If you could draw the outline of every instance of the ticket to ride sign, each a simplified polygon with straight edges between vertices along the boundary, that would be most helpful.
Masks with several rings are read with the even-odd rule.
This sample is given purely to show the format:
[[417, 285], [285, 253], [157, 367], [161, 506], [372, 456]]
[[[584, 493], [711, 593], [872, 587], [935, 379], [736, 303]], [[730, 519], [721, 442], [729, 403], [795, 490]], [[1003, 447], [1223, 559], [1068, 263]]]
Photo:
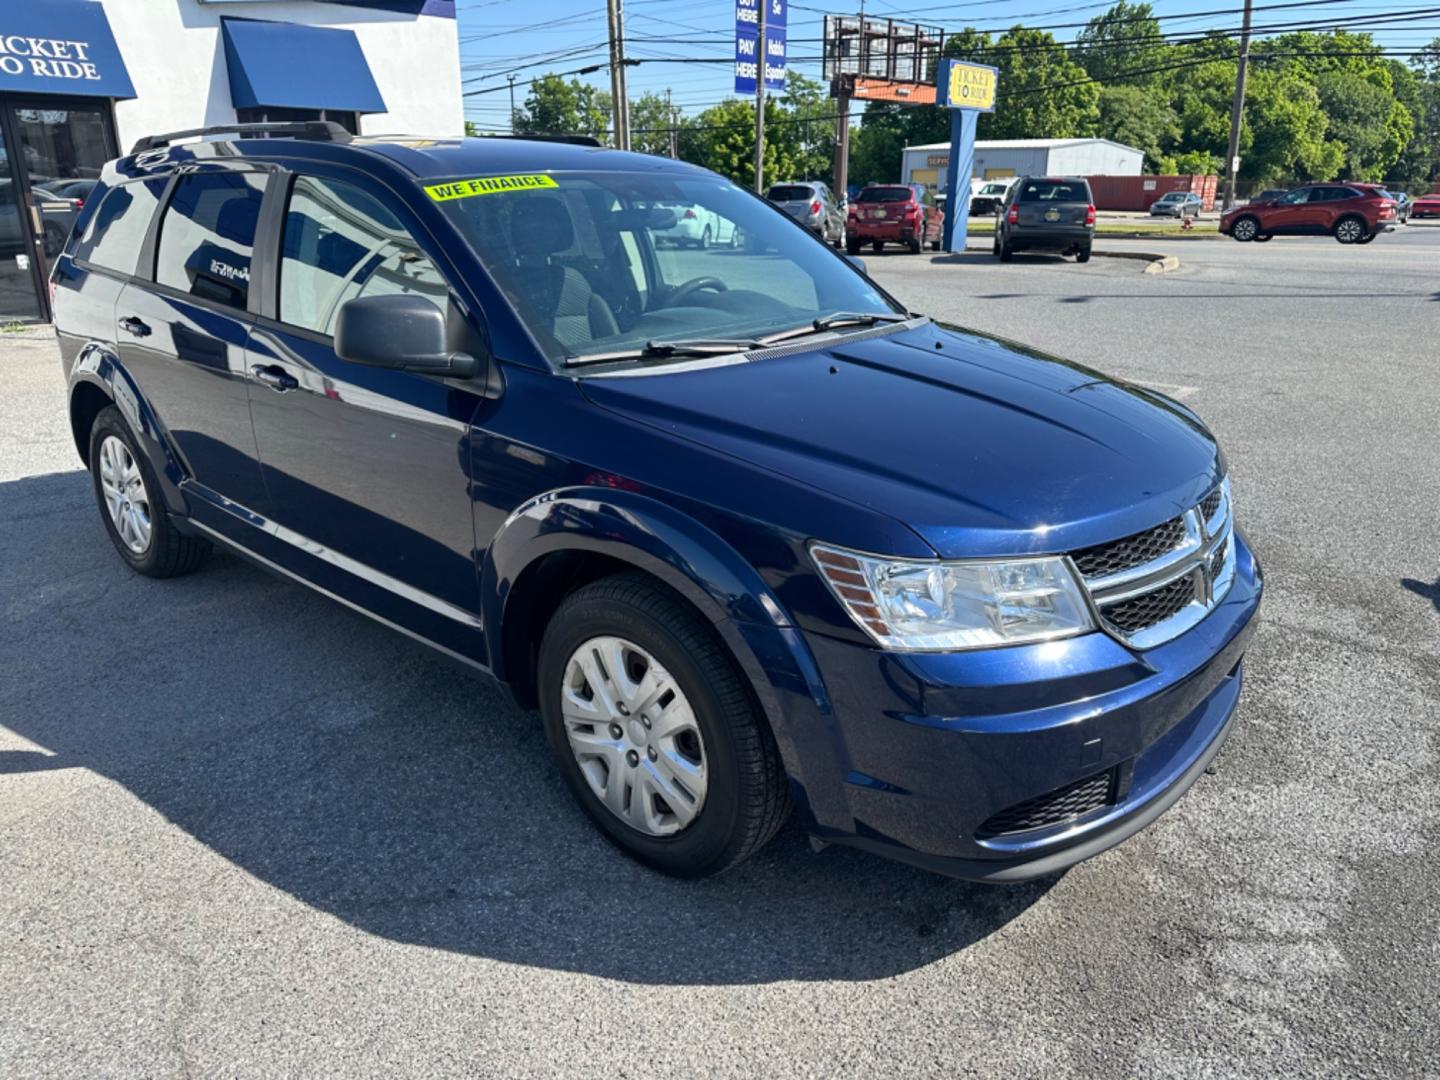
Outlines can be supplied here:
[[953, 109], [965, 109], [990, 112], [995, 108], [998, 73], [996, 67], [963, 61], [947, 60], [940, 65], [938, 84], [938, 104]]

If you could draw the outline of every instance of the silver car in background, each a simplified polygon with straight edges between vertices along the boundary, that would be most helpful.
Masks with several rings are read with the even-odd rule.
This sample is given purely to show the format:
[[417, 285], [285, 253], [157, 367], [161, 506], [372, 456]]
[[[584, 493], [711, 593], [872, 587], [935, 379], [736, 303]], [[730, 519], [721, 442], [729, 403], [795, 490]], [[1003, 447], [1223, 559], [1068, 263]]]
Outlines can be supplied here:
[[846, 228], [845, 208], [836, 198], [825, 183], [816, 181], [778, 183], [771, 185], [766, 194], [766, 199], [797, 221], [809, 228], [827, 242], [839, 247], [844, 244]]

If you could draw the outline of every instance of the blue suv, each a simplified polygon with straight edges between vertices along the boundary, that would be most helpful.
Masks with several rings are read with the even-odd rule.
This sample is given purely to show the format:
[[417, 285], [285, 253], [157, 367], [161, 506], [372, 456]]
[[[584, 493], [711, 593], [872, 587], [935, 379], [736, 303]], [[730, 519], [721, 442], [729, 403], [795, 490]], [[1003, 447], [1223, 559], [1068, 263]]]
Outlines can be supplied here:
[[[214, 545], [299, 581], [502, 681], [541, 718], [563, 779], [603, 835], [649, 866], [684, 877], [720, 872], [762, 847], [794, 811], [817, 844], [843, 843], [964, 878], [1010, 882], [1057, 871], [1124, 840], [1176, 802], [1216, 755], [1231, 725], [1262, 584], [1259, 568], [1234, 520], [1225, 460], [1206, 426], [1185, 405], [1070, 363], [912, 312], [800, 225], [728, 180], [680, 162], [547, 139], [352, 139], [329, 125], [271, 125], [156, 136], [107, 167], [52, 274], [73, 434], [114, 548], [136, 572], [162, 578], [194, 570]], [[657, 245], [679, 206], [700, 206], [745, 244], [689, 250]]]

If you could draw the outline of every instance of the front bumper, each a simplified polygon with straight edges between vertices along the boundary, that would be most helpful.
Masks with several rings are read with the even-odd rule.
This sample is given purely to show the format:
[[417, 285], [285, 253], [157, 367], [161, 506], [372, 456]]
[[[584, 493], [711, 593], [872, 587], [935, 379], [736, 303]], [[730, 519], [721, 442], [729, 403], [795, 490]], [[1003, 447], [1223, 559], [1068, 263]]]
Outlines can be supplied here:
[[[1258, 563], [1237, 530], [1236, 578], [1227, 598], [1193, 629], [1156, 648], [1137, 653], [1101, 632], [1041, 645], [948, 654], [890, 653], [817, 634], [804, 634], [831, 704], [831, 714], [796, 751], [806, 759], [800, 781], [812, 831], [819, 839], [854, 846], [948, 875], [992, 882], [1013, 882], [1053, 873], [1114, 846], [1148, 825], [1184, 794], [1216, 756], [1230, 728], [1241, 686], [1241, 665], [1263, 589]], [[1106, 802], [1069, 819], [1023, 830], [985, 831], [1006, 812], [1101, 774], [1114, 778]]]

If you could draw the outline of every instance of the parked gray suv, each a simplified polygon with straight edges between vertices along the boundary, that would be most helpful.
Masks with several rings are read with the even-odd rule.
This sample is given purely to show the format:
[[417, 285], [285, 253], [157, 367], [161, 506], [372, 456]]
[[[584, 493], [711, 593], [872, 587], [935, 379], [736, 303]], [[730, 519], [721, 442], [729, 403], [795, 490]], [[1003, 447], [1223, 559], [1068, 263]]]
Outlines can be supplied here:
[[825, 241], [839, 247], [844, 244], [846, 229], [845, 210], [825, 183], [816, 181], [778, 183], [770, 186], [766, 194], [766, 199], [797, 221], [813, 230]]
[[1090, 259], [1096, 219], [1096, 209], [1088, 182], [1082, 177], [1023, 177], [1012, 185], [996, 215], [993, 253], [1003, 261], [1009, 261], [1016, 250], [1043, 250], [1075, 255], [1078, 262], [1084, 263]]

